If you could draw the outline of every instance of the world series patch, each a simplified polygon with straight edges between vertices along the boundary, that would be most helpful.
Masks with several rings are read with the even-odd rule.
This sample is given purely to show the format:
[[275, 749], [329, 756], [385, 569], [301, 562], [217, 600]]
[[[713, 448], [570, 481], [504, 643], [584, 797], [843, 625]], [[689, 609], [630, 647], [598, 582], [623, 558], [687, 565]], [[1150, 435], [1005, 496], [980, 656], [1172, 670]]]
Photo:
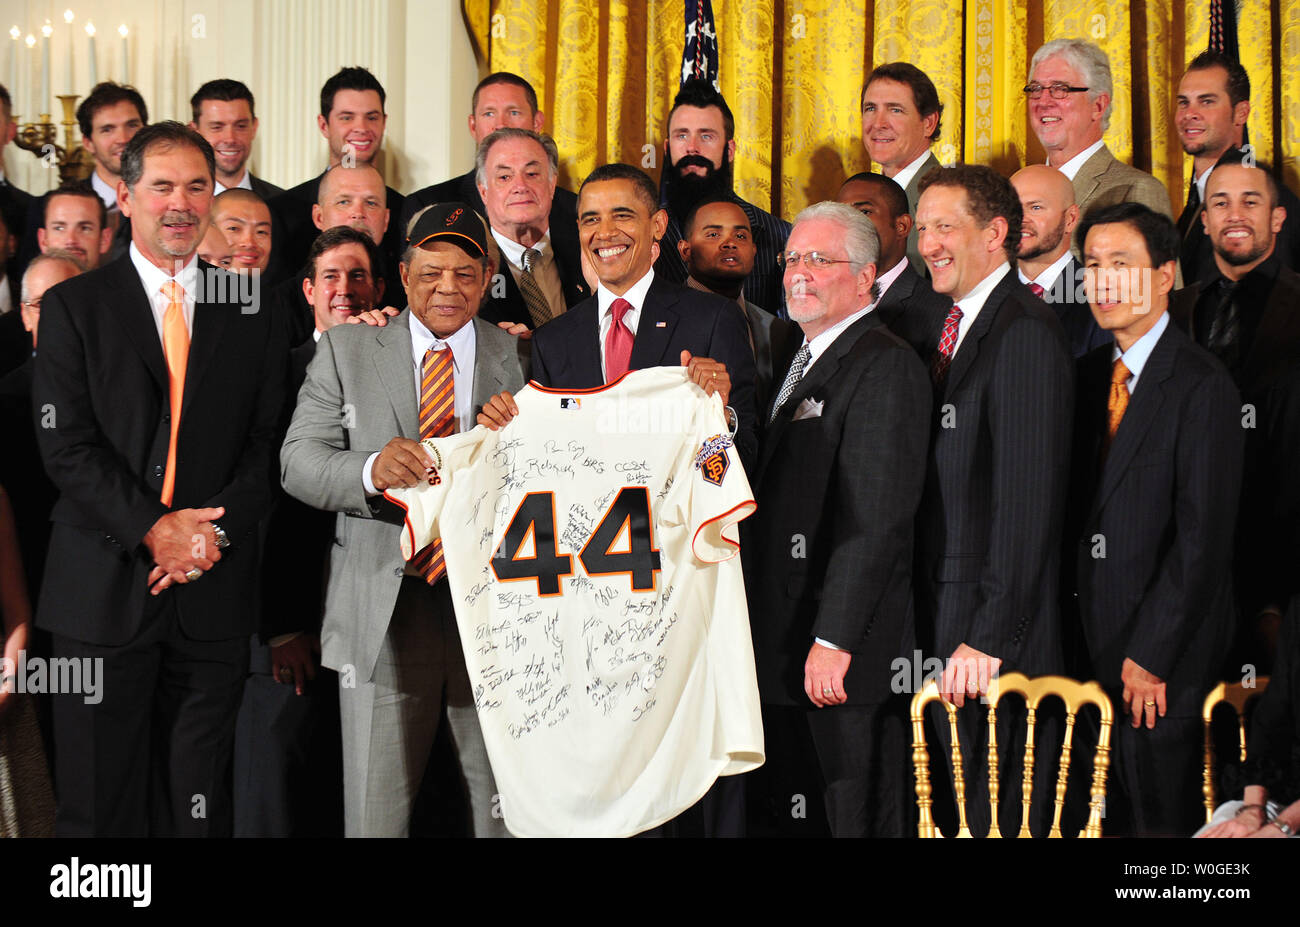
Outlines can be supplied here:
[[703, 480], [720, 487], [730, 464], [726, 450], [735, 444], [731, 436], [719, 434], [708, 438], [697, 453], [694, 460], [694, 467], [700, 470]]

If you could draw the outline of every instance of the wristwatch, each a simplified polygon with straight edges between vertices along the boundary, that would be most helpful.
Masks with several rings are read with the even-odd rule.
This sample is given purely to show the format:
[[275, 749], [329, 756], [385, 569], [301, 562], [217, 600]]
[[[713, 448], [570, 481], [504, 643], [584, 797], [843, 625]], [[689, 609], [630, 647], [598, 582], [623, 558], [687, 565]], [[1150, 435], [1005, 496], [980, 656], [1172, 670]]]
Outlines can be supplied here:
[[216, 545], [218, 550], [226, 550], [230, 545], [230, 541], [227, 534], [224, 530], [216, 521], [210, 523], [212, 529], [216, 539]]

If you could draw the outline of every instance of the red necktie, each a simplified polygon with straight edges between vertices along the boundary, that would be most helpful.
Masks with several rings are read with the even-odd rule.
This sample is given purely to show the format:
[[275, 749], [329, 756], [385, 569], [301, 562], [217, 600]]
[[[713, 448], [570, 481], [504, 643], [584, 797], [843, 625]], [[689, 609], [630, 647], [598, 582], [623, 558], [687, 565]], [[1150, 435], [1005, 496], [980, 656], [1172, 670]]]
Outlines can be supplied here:
[[[442, 350], [428, 349], [423, 358], [419, 415], [420, 439], [442, 437], [454, 433], [454, 382], [452, 350], [449, 345]], [[433, 585], [446, 574], [441, 539], [436, 539], [415, 554], [410, 563], [425, 577], [429, 585]]]
[[633, 308], [628, 301], [622, 298], [616, 298], [611, 305], [612, 323], [605, 339], [605, 353], [606, 383], [612, 382], [628, 372], [634, 338], [633, 334], [623, 321], [625, 314]]
[[1042, 299], [1046, 289], [1036, 282], [1029, 282], [1027, 286], [1035, 296]]
[[960, 321], [963, 314], [958, 305], [954, 304], [947, 315], [936, 352], [932, 361], [931, 370], [933, 380], [937, 385], [943, 380], [952, 361], [956, 348]]

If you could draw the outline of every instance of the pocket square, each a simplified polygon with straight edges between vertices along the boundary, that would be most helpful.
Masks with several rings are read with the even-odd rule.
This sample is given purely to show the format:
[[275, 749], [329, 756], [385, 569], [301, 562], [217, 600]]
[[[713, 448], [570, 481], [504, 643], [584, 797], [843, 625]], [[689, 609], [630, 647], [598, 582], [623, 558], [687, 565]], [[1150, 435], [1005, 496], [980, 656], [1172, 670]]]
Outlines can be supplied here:
[[820, 417], [823, 411], [824, 401], [817, 401], [807, 398], [805, 398], [796, 409], [791, 421], [799, 421], [805, 419]]

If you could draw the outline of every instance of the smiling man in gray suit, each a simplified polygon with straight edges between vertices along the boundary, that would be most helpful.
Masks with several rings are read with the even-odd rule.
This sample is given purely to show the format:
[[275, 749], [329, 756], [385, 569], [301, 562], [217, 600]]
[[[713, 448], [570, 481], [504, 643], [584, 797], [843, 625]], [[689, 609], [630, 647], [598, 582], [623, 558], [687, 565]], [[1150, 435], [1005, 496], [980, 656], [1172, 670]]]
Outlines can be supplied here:
[[404, 561], [398, 544], [404, 515], [381, 492], [427, 480], [433, 464], [417, 442], [471, 428], [480, 406], [495, 392], [520, 390], [528, 380], [527, 345], [475, 317], [492, 280], [485, 221], [463, 202], [431, 205], [415, 221], [400, 268], [409, 308], [382, 327], [342, 325], [325, 332], [310, 365], [281, 454], [284, 488], [307, 504], [339, 513], [322, 629], [322, 663], [339, 672], [344, 759], [345, 829], [348, 836], [405, 836], [444, 707], [469, 795], [475, 835], [505, 835], [502, 819], [493, 815], [495, 788], [470, 690], [439, 543]]

